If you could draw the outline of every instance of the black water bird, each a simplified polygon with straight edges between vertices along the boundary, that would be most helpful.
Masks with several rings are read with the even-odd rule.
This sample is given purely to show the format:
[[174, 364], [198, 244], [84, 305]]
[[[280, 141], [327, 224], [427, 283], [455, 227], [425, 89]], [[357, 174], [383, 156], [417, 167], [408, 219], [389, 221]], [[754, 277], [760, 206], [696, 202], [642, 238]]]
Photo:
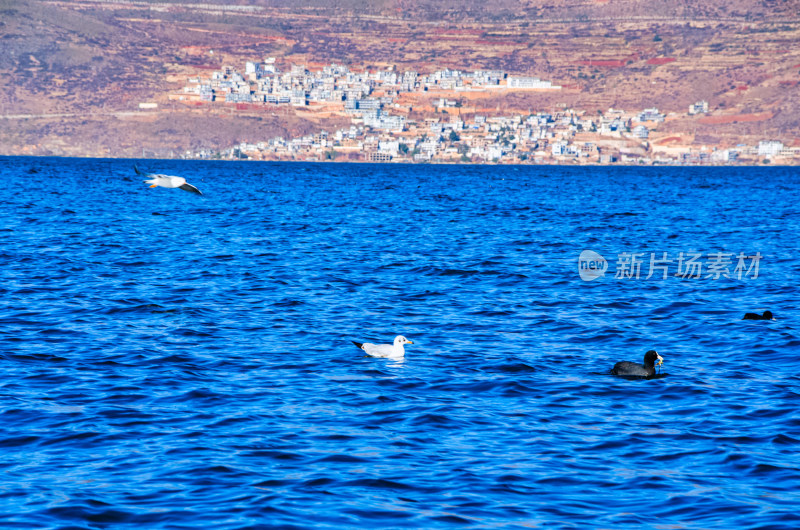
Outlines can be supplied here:
[[746, 313], [742, 320], [775, 320], [771, 311], [767, 310], [761, 315], [754, 313]]
[[656, 373], [656, 366], [661, 366], [663, 363], [663, 358], [654, 350], [648, 350], [644, 356], [644, 363], [642, 364], [627, 361], [617, 362], [611, 370], [611, 374], [621, 376], [646, 377], [654, 376]]

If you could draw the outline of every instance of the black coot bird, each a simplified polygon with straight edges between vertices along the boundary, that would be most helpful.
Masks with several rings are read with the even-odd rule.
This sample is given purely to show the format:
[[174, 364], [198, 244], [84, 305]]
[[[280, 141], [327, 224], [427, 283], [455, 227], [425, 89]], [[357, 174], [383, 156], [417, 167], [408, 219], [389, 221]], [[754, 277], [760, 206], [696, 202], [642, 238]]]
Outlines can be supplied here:
[[774, 320], [773, 314], [769, 310], [765, 310], [762, 315], [755, 313], [746, 313], [743, 318], [743, 320]]
[[659, 366], [663, 364], [663, 358], [654, 350], [648, 350], [645, 355], [643, 364], [627, 361], [617, 362], [611, 370], [612, 375], [639, 377], [649, 377], [656, 374], [655, 365]]

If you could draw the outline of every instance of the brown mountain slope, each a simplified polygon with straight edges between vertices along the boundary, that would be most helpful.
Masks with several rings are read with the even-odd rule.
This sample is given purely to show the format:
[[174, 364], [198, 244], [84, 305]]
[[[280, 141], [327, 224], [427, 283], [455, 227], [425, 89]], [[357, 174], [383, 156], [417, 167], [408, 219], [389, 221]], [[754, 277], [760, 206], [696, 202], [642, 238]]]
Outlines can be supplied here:
[[[723, 143], [774, 137], [790, 143], [799, 138], [800, 70], [800, 1], [724, 1], [696, 2], [669, 0], [656, 3], [630, 0], [582, 1], [440, 0], [308, 1], [260, 1], [233, 5], [213, 0], [202, 2], [17, 1], [0, 0], [0, 116], [0, 153], [71, 154], [141, 156], [142, 150], [158, 157], [196, 147], [227, 147], [235, 143], [346, 125], [346, 118], [323, 118], [292, 111], [247, 111], [248, 116], [222, 105], [194, 108], [167, 101], [168, 94], [180, 89], [190, 75], [205, 75], [227, 63], [239, 67], [246, 61], [274, 55], [282, 64], [343, 62], [354, 68], [392, 64], [425, 72], [445, 67], [467, 70], [493, 68], [550, 79], [566, 88], [556, 94], [521, 93], [483, 101], [484, 109], [544, 110], [563, 104], [591, 111], [610, 107], [632, 109], [656, 106], [665, 111], [684, 112], [690, 103], [705, 98], [715, 112], [729, 115], [767, 113], [773, 117], [759, 122], [702, 123], [697, 120], [674, 121], [669, 128], [689, 127], [699, 136], [719, 138]], [[139, 102], [159, 102], [158, 111], [137, 113]]]

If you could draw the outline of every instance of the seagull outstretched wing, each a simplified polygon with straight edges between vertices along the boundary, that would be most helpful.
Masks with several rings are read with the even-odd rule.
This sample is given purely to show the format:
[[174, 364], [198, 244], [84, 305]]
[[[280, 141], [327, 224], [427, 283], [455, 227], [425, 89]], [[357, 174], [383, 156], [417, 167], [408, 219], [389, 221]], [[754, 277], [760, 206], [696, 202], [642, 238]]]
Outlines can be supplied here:
[[203, 195], [201, 191], [199, 189], [192, 185], [188, 183], [184, 183], [183, 185], [179, 186], [179, 188], [184, 190], [202, 195]]

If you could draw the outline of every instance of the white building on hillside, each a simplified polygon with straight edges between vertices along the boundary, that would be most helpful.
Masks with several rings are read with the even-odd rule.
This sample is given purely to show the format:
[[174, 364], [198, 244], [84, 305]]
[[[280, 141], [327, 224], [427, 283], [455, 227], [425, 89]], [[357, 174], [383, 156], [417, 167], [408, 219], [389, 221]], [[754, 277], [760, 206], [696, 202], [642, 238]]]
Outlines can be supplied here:
[[544, 81], [535, 77], [513, 76], [508, 76], [507, 84], [508, 88], [531, 89], [559, 89], [562, 87], [554, 85], [549, 81]]
[[784, 146], [782, 142], [778, 141], [760, 141], [758, 147], [758, 156], [764, 156], [769, 157], [777, 155], [781, 152]]

